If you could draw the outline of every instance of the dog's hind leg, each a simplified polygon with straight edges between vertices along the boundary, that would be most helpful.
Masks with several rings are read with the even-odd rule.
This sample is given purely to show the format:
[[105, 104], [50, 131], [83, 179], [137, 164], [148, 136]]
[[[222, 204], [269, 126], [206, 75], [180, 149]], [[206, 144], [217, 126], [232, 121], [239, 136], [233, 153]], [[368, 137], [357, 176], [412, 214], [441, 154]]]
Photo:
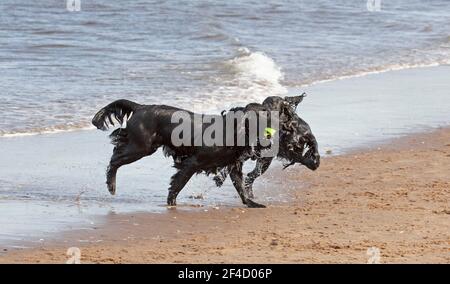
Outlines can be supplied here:
[[255, 180], [265, 172], [269, 167], [273, 159], [272, 157], [266, 157], [262, 158], [258, 158], [255, 167], [252, 171], [248, 173], [245, 179], [245, 183], [244, 184], [247, 195], [250, 198], [254, 198], [254, 196], [252, 186]]
[[249, 198], [248, 197], [244, 187], [242, 168], [242, 162], [237, 162], [230, 170], [230, 177], [241, 199], [244, 204], [251, 208], [265, 208], [266, 206], [259, 204], [255, 202]]
[[116, 178], [117, 170], [122, 166], [136, 161], [146, 156], [151, 154], [157, 150], [155, 149], [149, 151], [142, 147], [137, 146], [133, 144], [128, 144], [121, 147], [120, 148], [116, 146], [114, 149], [106, 174], [107, 181], [106, 182], [109, 191], [113, 196], [116, 191]]

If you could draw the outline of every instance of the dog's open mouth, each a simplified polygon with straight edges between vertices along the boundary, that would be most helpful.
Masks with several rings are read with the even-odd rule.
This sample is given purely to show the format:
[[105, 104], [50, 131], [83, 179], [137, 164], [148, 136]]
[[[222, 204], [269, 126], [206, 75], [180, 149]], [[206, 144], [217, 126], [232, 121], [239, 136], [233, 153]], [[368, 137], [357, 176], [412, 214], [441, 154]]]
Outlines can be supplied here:
[[284, 165], [284, 169], [288, 167], [297, 163], [303, 164], [309, 168], [315, 168], [316, 160], [316, 158], [314, 154], [316, 151], [315, 152], [315, 147], [308, 141], [301, 144], [300, 145], [302, 146], [297, 146], [300, 144], [297, 144], [295, 152], [296, 152], [296, 155], [289, 159], [289, 163]]
[[304, 144], [300, 147], [301, 151], [301, 156], [300, 160], [302, 161], [309, 160], [314, 158], [313, 155], [314, 154], [316, 150], [314, 146], [311, 142], [307, 141], [308, 142], [304, 142]]
[[313, 147], [311, 146], [307, 143], [306, 142], [303, 146], [302, 155], [302, 159], [307, 159], [311, 157], [314, 151]]
[[315, 170], [318, 166], [318, 158], [316, 154], [317, 152], [315, 145], [314, 146], [310, 141], [304, 143], [301, 152], [301, 156], [299, 160], [300, 163], [304, 165], [310, 169]]

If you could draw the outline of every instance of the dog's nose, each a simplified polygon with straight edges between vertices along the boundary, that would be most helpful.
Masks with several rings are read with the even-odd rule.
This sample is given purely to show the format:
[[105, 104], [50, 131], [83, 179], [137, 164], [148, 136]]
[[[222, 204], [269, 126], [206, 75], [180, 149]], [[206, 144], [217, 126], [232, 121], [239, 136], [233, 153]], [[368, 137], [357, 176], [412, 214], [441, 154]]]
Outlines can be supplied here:
[[317, 153], [315, 153], [314, 156], [315, 157], [314, 160], [314, 164], [312, 170], [317, 170], [315, 169], [319, 168], [320, 164], [320, 155]]

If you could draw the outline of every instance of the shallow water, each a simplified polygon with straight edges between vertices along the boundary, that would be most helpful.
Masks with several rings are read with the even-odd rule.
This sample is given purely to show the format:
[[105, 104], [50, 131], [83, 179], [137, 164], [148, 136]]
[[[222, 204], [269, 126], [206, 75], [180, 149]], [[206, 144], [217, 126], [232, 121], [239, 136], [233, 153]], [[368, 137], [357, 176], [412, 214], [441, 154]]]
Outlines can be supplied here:
[[[322, 154], [328, 149], [337, 154], [404, 134], [426, 130], [450, 124], [449, 64], [450, 52], [450, 2], [445, 0], [420, 1], [414, 0], [382, 1], [381, 12], [367, 12], [366, 1], [142, 1], [81, 1], [82, 12], [67, 12], [64, 1], [53, 0], [26, 2], [6, 0], [0, 2], [0, 82], [3, 113], [0, 126], [0, 244], [21, 245], [25, 239], [39, 244], [56, 231], [96, 227], [99, 215], [137, 211], [164, 212], [168, 181], [172, 173], [171, 162], [159, 153], [123, 168], [119, 171], [117, 196], [111, 197], [105, 188], [104, 173], [112, 148], [105, 132], [79, 129], [91, 128], [90, 119], [99, 108], [115, 99], [126, 98], [143, 103], [165, 103], [200, 112], [214, 113], [232, 106], [261, 101], [269, 95], [297, 94], [307, 90], [308, 96], [299, 108], [299, 113], [310, 125], [319, 142]], [[229, 181], [219, 190], [209, 178], [199, 175], [191, 180], [178, 199], [182, 210], [209, 210], [213, 207], [242, 205]], [[259, 201], [267, 203], [289, 202], [290, 191], [302, 186], [279, 178], [279, 164], [256, 183], [255, 189]], [[377, 74], [384, 71], [438, 65], [434, 68], [421, 68]], [[363, 77], [326, 82], [330, 80], [363, 75]], [[300, 171], [297, 165], [287, 171]]]
[[[56, 232], [74, 229], [91, 229], [99, 224], [99, 217], [113, 213], [125, 213], [141, 211], [159, 213], [167, 211], [166, 205], [167, 191], [170, 178], [175, 172], [171, 160], [164, 157], [161, 151], [132, 164], [121, 168], [117, 180], [117, 193], [112, 197], [107, 190], [105, 182], [105, 170], [112, 152], [112, 147], [106, 132], [86, 130], [63, 133], [0, 138], [0, 200], [0, 244], [11, 246], [25, 244], [30, 245], [44, 242]], [[241, 202], [230, 182], [226, 181], [220, 189], [216, 187], [211, 177], [200, 175], [193, 177], [179, 197], [177, 210], [213, 210], [218, 207], [241, 207]], [[278, 190], [259, 185], [258, 199], [264, 202], [284, 203], [289, 201], [290, 190], [282, 189], [278, 180], [271, 181], [269, 186], [280, 186]], [[285, 181], [284, 186], [290, 184]]]
[[385, 141], [389, 139], [412, 133], [427, 131], [436, 127], [447, 126], [450, 122], [450, 66], [440, 66], [442, 67], [420, 68], [369, 75], [355, 78], [322, 83], [303, 88], [309, 95], [299, 107], [298, 112], [301, 117], [309, 123], [320, 144], [322, 153], [329, 149], [336, 154]]
[[363, 73], [425, 65], [436, 65], [449, 63], [450, 2], [446, 0], [405, 0], [383, 1], [381, 12], [369, 12], [365, 1], [342, 0], [298, 1], [191, 1], [184, 0], [164, 1], [134, 1], [81, 0], [81, 12], [66, 11], [64, 0], [28, 1], [2, 0], [0, 4], [0, 81], [3, 112], [9, 114], [0, 120], [0, 135], [23, 134], [47, 131], [60, 131], [90, 127], [90, 117], [103, 105], [115, 99], [126, 98], [145, 103], [164, 103], [201, 111], [216, 111], [254, 101], [260, 101], [266, 96], [286, 93], [287, 89], [318, 81]]
[[[104, 183], [105, 171], [112, 149], [106, 132], [94, 130], [0, 138], [0, 225], [0, 243], [21, 245], [24, 238], [33, 244], [44, 241], [56, 231], [97, 227], [98, 217], [108, 214], [140, 211], [164, 213], [169, 180], [174, 171], [171, 160], [163, 157], [160, 151], [135, 163], [122, 167], [118, 173], [117, 196], [110, 196]], [[450, 124], [449, 82], [450, 66], [397, 71], [307, 86], [308, 95], [299, 107], [299, 113], [310, 125], [319, 142], [321, 154], [330, 149], [333, 154], [344, 153], [356, 148], [373, 146], [378, 142], [410, 133], [425, 131]], [[186, 188], [180, 193], [178, 210], [212, 210], [216, 207], [238, 207], [242, 206], [234, 188], [228, 180], [222, 188], [216, 188], [212, 180], [204, 175], [198, 175], [191, 179]], [[302, 185], [282, 178], [278, 161], [255, 185], [255, 191], [258, 201], [267, 204], [276, 204], [290, 202], [292, 192], [301, 189]], [[297, 165], [286, 170], [297, 172], [306, 170]], [[251, 164], [244, 169], [251, 169]]]

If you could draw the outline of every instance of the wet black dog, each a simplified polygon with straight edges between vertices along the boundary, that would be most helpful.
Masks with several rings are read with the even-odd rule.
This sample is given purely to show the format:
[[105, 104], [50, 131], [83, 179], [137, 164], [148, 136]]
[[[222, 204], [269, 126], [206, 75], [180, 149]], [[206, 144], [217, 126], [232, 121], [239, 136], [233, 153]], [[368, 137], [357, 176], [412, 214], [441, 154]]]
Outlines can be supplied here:
[[[204, 172], [208, 174], [217, 172], [226, 168], [243, 203], [250, 207], [266, 207], [250, 199], [244, 189], [242, 163], [249, 157], [257, 156], [266, 147], [260, 143], [252, 144], [246, 139], [246, 144], [239, 146], [195, 146], [194, 142], [189, 145], [175, 145], [172, 140], [172, 133], [178, 125], [172, 122], [173, 115], [177, 112], [182, 111], [190, 116], [193, 130], [200, 127], [202, 134], [210, 124], [197, 125], [194, 118], [194, 113], [166, 105], [142, 105], [126, 100], [118, 100], [104, 107], [94, 116], [92, 123], [99, 129], [106, 130], [109, 124], [113, 124], [113, 117], [121, 124], [126, 120], [126, 128], [118, 128], [110, 135], [112, 142], [115, 146], [107, 171], [107, 186], [111, 194], [115, 194], [116, 188], [116, 177], [117, 171], [121, 166], [131, 163], [154, 153], [159, 147], [163, 147], [165, 154], [173, 157], [177, 171], [172, 177], [167, 200], [169, 206], [176, 206], [176, 197], [189, 180], [194, 174]], [[270, 121], [270, 114], [265, 107], [259, 104], [250, 104], [243, 109], [244, 113], [251, 111], [256, 111], [260, 113], [265, 113]], [[234, 125], [235, 140], [242, 135], [248, 135], [247, 123], [244, 128]], [[224, 116], [213, 116], [212, 120], [222, 118]], [[194, 132], [191, 140], [196, 140]], [[294, 140], [287, 143], [293, 144]], [[287, 108], [282, 111], [289, 111]]]
[[[283, 125], [284, 131], [279, 132], [284, 136], [280, 136], [279, 150], [276, 158], [289, 162], [283, 166], [286, 168], [296, 163], [304, 165], [311, 170], [316, 170], [320, 164], [320, 158], [317, 141], [311, 130], [310, 126], [296, 114], [296, 108], [306, 95], [302, 95], [282, 98], [277, 96], [268, 97], [264, 101], [262, 105], [269, 110], [273, 110], [282, 111], [285, 107], [290, 108], [290, 111], [282, 113], [289, 116], [281, 119], [283, 121], [289, 121]], [[248, 173], [244, 181], [244, 187], [247, 195], [251, 198], [254, 196], [252, 188], [254, 181], [268, 169], [274, 158], [275, 157], [256, 157], [256, 164], [254, 169]], [[228, 175], [227, 169], [223, 168], [219, 174], [214, 177], [214, 181], [219, 188], [222, 185]], [[254, 160], [255, 157], [248, 157]]]

